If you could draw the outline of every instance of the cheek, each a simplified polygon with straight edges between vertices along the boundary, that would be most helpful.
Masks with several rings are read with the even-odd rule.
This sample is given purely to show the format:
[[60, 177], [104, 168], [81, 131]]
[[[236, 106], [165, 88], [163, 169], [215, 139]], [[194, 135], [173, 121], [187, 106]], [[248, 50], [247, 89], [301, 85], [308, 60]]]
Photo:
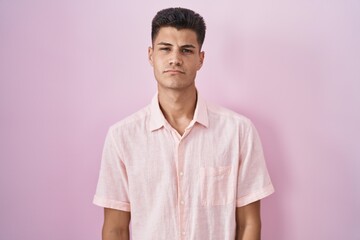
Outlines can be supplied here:
[[160, 76], [163, 70], [163, 66], [161, 62], [157, 61], [153, 62], [153, 67], [154, 73], [158, 76]]
[[197, 70], [200, 70], [202, 66], [203, 65], [201, 61], [200, 60], [197, 64]]
[[160, 62], [156, 62], [154, 66], [155, 69], [153, 69], [157, 72], [161, 72], [162, 70], [162, 64]]
[[160, 58], [155, 58], [153, 62], [154, 64], [154, 66], [159, 67], [159, 68], [163, 66], [164, 66], [164, 61], [165, 63], [164, 59]]
[[200, 63], [195, 61], [196, 62], [193, 62], [190, 66], [192, 70], [193, 71], [197, 71], [201, 68], [201, 64]]

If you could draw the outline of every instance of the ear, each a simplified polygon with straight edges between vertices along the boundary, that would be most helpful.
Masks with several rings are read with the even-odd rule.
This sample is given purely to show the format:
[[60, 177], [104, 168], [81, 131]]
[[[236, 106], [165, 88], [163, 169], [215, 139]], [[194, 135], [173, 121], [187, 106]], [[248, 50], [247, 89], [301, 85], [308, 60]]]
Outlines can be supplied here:
[[148, 60], [151, 66], [153, 66], [153, 48], [152, 47], [148, 47]]
[[203, 51], [202, 50], [199, 54], [199, 61], [198, 70], [200, 70], [203, 64], [205, 56], [205, 52]]

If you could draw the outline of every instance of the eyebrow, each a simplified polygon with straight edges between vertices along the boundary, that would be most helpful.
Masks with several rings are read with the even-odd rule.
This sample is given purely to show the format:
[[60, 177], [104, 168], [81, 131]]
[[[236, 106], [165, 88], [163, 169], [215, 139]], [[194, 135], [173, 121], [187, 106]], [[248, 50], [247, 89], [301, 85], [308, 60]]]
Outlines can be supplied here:
[[186, 44], [186, 45], [181, 46], [181, 48], [196, 48], [196, 47], [190, 44]]
[[172, 44], [164, 42], [161, 42], [156, 45], [172, 46]]
[[[190, 44], [187, 44], [180, 46], [180, 48], [196, 48], [194, 45]], [[165, 42], [161, 42], [156, 45], [169, 46], [174, 46], [172, 44]]]

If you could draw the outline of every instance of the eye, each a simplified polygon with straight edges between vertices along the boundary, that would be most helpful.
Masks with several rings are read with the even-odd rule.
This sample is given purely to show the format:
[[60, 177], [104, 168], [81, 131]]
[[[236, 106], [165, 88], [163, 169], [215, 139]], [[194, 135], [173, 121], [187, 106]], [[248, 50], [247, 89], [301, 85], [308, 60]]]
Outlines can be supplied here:
[[161, 50], [159, 51], [163, 51], [167, 52], [171, 50], [169, 47], [163, 47], [159, 49]]
[[190, 49], [185, 48], [181, 50], [183, 54], [184, 53], [190, 53], [194, 52]]

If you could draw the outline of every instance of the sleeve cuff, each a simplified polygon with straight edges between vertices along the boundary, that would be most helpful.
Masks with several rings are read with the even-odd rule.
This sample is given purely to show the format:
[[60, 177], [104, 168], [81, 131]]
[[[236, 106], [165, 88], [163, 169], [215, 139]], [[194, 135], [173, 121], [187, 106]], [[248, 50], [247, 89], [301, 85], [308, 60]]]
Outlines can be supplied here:
[[269, 184], [261, 190], [257, 192], [253, 193], [251, 193], [240, 198], [236, 200], [236, 207], [240, 207], [244, 206], [261, 199], [266, 197], [274, 193], [274, 188], [272, 184]]
[[93, 204], [94, 204], [98, 206], [106, 208], [110, 208], [125, 211], [130, 212], [131, 208], [130, 207], [130, 203], [123, 202], [112, 200], [104, 199], [99, 197], [95, 195], [93, 200]]

